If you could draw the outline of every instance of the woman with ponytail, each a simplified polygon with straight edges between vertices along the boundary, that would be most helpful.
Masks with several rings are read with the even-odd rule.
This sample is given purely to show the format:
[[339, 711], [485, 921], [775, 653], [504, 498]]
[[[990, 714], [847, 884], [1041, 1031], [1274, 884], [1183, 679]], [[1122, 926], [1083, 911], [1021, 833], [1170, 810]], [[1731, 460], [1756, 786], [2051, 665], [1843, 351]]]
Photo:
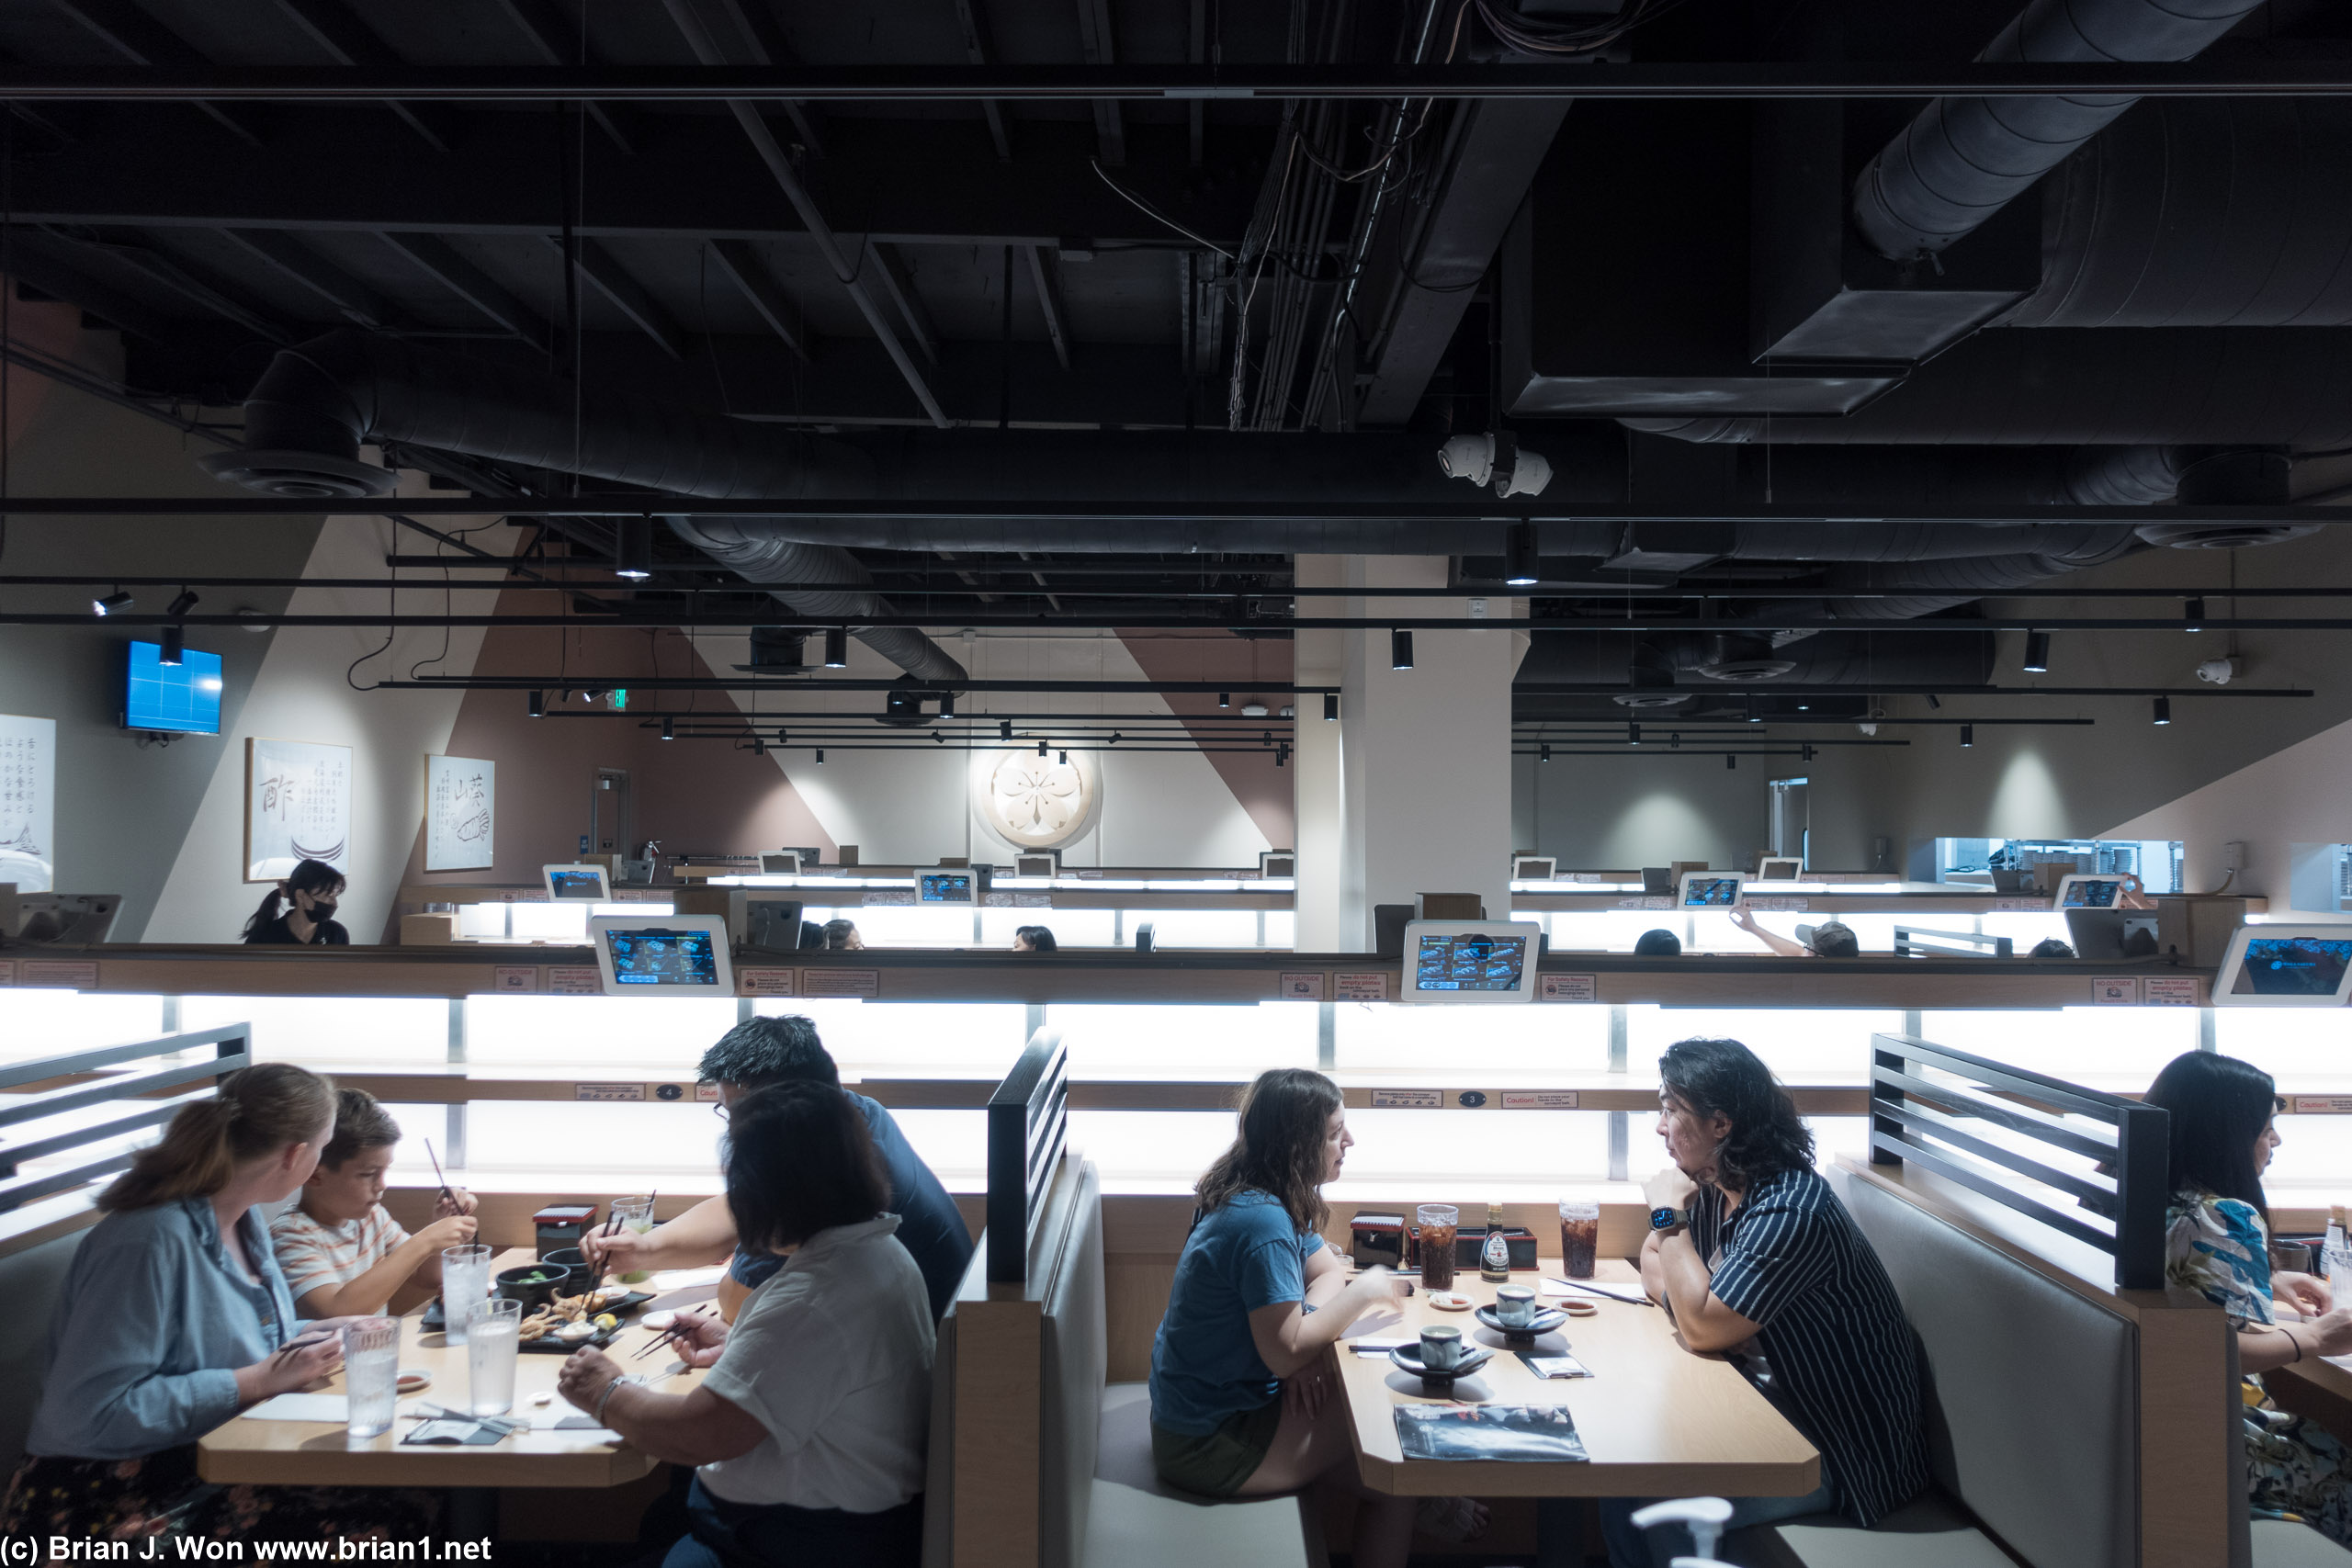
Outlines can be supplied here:
[[242, 941], [247, 944], [349, 944], [347, 929], [333, 919], [346, 883], [343, 874], [325, 862], [306, 858], [299, 862], [284, 881], [273, 886], [244, 927]]
[[196, 1473], [196, 1439], [247, 1407], [277, 1394], [303, 1389], [338, 1370], [344, 1318], [300, 1322], [256, 1206], [281, 1202], [308, 1179], [334, 1129], [335, 1090], [331, 1081], [289, 1064], [264, 1064], [225, 1077], [215, 1097], [182, 1107], [159, 1143], [146, 1149], [96, 1201], [105, 1216], [82, 1237], [51, 1320], [45, 1380], [20, 1466], [0, 1507], [0, 1536], [118, 1540], [150, 1536], [413, 1539], [431, 1506], [411, 1493], [207, 1486]]

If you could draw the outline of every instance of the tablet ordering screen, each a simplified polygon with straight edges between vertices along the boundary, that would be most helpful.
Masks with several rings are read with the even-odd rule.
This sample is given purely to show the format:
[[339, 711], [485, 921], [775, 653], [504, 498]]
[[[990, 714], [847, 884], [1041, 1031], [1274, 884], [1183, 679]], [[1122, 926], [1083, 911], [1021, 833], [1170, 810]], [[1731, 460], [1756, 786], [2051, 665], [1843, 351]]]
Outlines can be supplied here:
[[636, 928], [606, 931], [604, 934], [610, 946], [615, 981], [620, 986], [719, 988], [718, 961], [710, 931], [700, 929]]
[[1730, 908], [1736, 903], [1740, 894], [1740, 883], [1737, 877], [1710, 878], [1692, 877], [1688, 883], [1683, 902], [1684, 908]]
[[2245, 957], [2230, 990], [2233, 995], [2300, 995], [2332, 997], [2342, 983], [2347, 964], [2352, 964], [2352, 940], [2249, 937]]
[[552, 897], [558, 899], [578, 899], [597, 900], [605, 897], [603, 879], [595, 871], [575, 871], [559, 870], [548, 873]]
[[1424, 932], [1419, 937], [1413, 980], [1417, 992], [1510, 992], [1521, 988], [1527, 955], [1527, 938], [1472, 932], [1449, 936]]
[[922, 874], [920, 877], [920, 902], [972, 903], [971, 874], [965, 872]]
[[2115, 906], [2120, 886], [2120, 879], [2077, 879], [2068, 885], [2062, 908], [2105, 908]]

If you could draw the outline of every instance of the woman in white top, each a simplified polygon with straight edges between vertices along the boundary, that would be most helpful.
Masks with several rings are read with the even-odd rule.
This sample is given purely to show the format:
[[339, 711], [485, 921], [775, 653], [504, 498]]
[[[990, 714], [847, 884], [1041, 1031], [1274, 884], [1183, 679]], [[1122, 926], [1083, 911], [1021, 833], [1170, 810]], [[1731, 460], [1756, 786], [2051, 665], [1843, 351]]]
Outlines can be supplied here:
[[654, 1393], [631, 1381], [601, 1351], [583, 1350], [568, 1359], [559, 1383], [566, 1398], [656, 1459], [698, 1467], [688, 1498], [690, 1534], [672, 1547], [663, 1568], [822, 1565], [826, 1568], [914, 1568], [921, 1559], [921, 1517], [934, 1335], [922, 1271], [894, 1236], [899, 1218], [882, 1212], [890, 1189], [863, 1118], [847, 1097], [821, 1085], [794, 1081], [759, 1089], [733, 1106], [726, 1161], [727, 1200], [744, 1246], [789, 1256], [776, 1273], [746, 1298], [730, 1329], [714, 1318], [695, 1318], [683, 1359], [713, 1370], [684, 1396]]

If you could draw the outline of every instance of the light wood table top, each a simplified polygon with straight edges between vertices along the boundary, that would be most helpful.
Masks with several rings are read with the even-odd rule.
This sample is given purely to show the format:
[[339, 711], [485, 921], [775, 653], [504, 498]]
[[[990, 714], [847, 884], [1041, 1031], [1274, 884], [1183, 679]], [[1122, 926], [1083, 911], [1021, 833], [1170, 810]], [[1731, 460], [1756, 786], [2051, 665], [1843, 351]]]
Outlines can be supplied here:
[[[1363, 1338], [1413, 1338], [1428, 1324], [1446, 1324], [1496, 1354], [1476, 1374], [1454, 1383], [1453, 1400], [1474, 1404], [1566, 1405], [1590, 1462], [1404, 1461], [1392, 1413], [1398, 1404], [1447, 1403], [1426, 1393], [1421, 1380], [1381, 1358], [1358, 1355], [1343, 1340], [1337, 1351], [1340, 1386], [1355, 1427], [1360, 1477], [1374, 1491], [1408, 1495], [1561, 1496], [1802, 1495], [1821, 1484], [1818, 1452], [1728, 1361], [1684, 1349], [1663, 1308], [1600, 1300], [1597, 1315], [1576, 1318], [1532, 1343], [1537, 1355], [1571, 1354], [1595, 1375], [1588, 1379], [1539, 1379], [1470, 1311], [1441, 1312], [1419, 1291], [1399, 1303], [1402, 1323], [1366, 1318]], [[1490, 1307], [1496, 1288], [1472, 1271], [1457, 1272], [1454, 1290]], [[1597, 1268], [1597, 1282], [1639, 1285], [1631, 1265], [1610, 1258]], [[1540, 1274], [1561, 1278], [1557, 1259], [1544, 1259]], [[1538, 1275], [1520, 1272], [1512, 1282], [1537, 1286]]]
[[[526, 1430], [514, 1433], [493, 1444], [465, 1446], [402, 1445], [399, 1439], [419, 1423], [401, 1416], [390, 1431], [373, 1438], [351, 1440], [340, 1423], [252, 1419], [238, 1416], [198, 1439], [198, 1471], [208, 1482], [314, 1485], [602, 1488], [628, 1483], [649, 1474], [659, 1461], [626, 1445], [582, 1431]], [[466, 1347], [446, 1347], [441, 1332], [423, 1333], [421, 1311], [401, 1318], [401, 1368], [430, 1371], [433, 1383], [413, 1398], [454, 1409], [463, 1405], [469, 1382]], [[671, 1352], [657, 1352], [639, 1363], [631, 1357], [656, 1335], [629, 1321], [607, 1349], [628, 1373], [643, 1375], [657, 1393], [682, 1393], [695, 1386], [704, 1372], [684, 1368]], [[573, 1410], [554, 1389], [565, 1356], [523, 1349], [517, 1353], [513, 1418]], [[519, 1248], [493, 1259], [500, 1269], [533, 1261], [533, 1252]], [[553, 1396], [547, 1406], [533, 1406], [530, 1396], [544, 1391]], [[323, 1393], [345, 1392], [340, 1374]]]

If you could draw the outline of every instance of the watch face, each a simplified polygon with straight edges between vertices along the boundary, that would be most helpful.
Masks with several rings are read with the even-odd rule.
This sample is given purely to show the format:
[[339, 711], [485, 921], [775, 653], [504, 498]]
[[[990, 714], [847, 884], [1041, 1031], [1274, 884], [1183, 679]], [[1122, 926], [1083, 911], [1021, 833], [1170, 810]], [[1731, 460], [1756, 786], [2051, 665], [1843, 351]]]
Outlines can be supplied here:
[[1673, 1227], [1678, 1222], [1677, 1211], [1669, 1207], [1662, 1207], [1650, 1211], [1650, 1222], [1653, 1229], [1661, 1230]]

